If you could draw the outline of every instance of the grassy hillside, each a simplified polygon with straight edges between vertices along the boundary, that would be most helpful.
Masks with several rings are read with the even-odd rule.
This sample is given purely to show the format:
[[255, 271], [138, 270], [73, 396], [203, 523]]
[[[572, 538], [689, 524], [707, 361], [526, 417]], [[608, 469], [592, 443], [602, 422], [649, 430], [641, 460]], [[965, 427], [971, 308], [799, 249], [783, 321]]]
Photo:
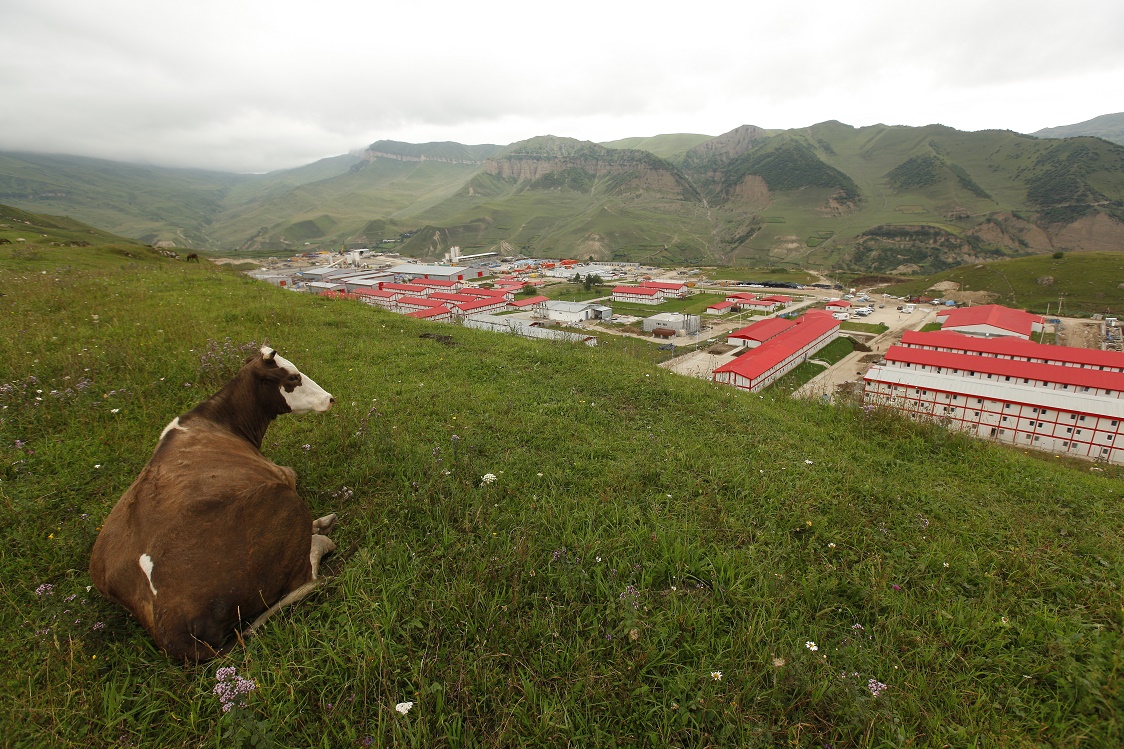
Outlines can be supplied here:
[[687, 134], [665, 134], [656, 136], [627, 138], [599, 144], [608, 148], [617, 149], [635, 149], [647, 151], [671, 162], [679, 162], [691, 148], [711, 140], [714, 136], [695, 134]]
[[81, 157], [20, 153], [0, 153], [0, 202], [40, 213], [70, 216], [105, 230], [147, 243], [163, 240], [176, 241], [179, 246], [206, 245], [206, 224], [220, 211], [228, 189], [247, 178], [239, 175], [215, 172], [143, 166]]
[[[210, 231], [222, 243], [245, 249], [264, 249], [278, 252], [304, 250], [306, 241], [310, 246], [336, 248], [345, 243], [376, 244], [382, 238], [396, 238], [404, 230], [415, 228], [414, 221], [405, 215], [443, 199], [459, 188], [479, 166], [435, 161], [401, 161], [384, 157], [360, 161], [345, 173], [335, 177], [281, 190], [266, 200], [249, 200], [239, 205], [228, 204], [215, 218]], [[371, 221], [386, 220], [377, 236], [367, 230]]]
[[943, 282], [957, 283], [961, 292], [990, 292], [988, 301], [1045, 314], [1048, 305], [1056, 313], [1060, 300], [1066, 313], [1073, 315], [1090, 315], [1096, 313], [1119, 315], [1124, 312], [1124, 253], [1070, 253], [1061, 258], [1045, 255], [963, 266], [941, 273], [892, 285], [883, 290], [895, 295], [912, 294], [934, 294], [928, 289]]
[[139, 263], [153, 263], [166, 258], [149, 247], [97, 229], [68, 217], [40, 215], [0, 204], [0, 270], [47, 273], [68, 272], [75, 269], [99, 269], [118, 268]]
[[[593, 349], [420, 323], [360, 305], [292, 294], [218, 269], [166, 262], [117, 270], [40, 275], [33, 267], [3, 271], [0, 307], [14, 323], [0, 328], [0, 531], [3, 535], [0, 624], [0, 743], [7, 747], [214, 746], [502, 746], [1112, 746], [1124, 741], [1121, 653], [1124, 506], [1119, 472], [1000, 448], [877, 413], [746, 394], [663, 371], [631, 355], [651, 344], [630, 340]], [[298, 472], [300, 490], [316, 514], [336, 510], [341, 520], [329, 584], [221, 662], [187, 669], [169, 662], [126, 615], [87, 587], [86, 563], [99, 523], [145, 462], [163, 425], [218, 388], [249, 350], [267, 341], [336, 395], [338, 405], [326, 415], [280, 418], [264, 440], [264, 453]], [[243, 707], [224, 714], [213, 691], [219, 666], [230, 666], [256, 684]]]
[[[968, 133], [937, 125], [920, 128], [878, 126], [854, 128], [835, 121], [766, 139], [735, 163], [739, 167], [727, 175], [760, 174], [769, 182], [768, 163], [761, 155], [778, 148], [778, 138], [792, 144], [787, 152], [798, 155], [807, 188], [774, 190], [771, 203], [762, 212], [763, 228], [746, 243], [756, 253], [817, 264], [882, 271], [901, 269], [939, 270], [974, 260], [1045, 251], [1049, 244], [1027, 233], [1019, 219], [1006, 218], [1005, 235], [980, 234], [977, 228], [991, 216], [1010, 210], [1046, 226], [1103, 210], [1115, 221], [1122, 219], [1120, 197], [1124, 192], [1124, 150], [1099, 140], [1043, 141], [1005, 131]], [[929, 227], [939, 232], [940, 240], [888, 241], [883, 232], [874, 232], [884, 247], [872, 247], [865, 239], [874, 227]], [[844, 181], [822, 167], [847, 175], [851, 182]], [[858, 200], [839, 200], [851, 197], [857, 187]], [[883, 257], [871, 256], [873, 250], [882, 250]]]

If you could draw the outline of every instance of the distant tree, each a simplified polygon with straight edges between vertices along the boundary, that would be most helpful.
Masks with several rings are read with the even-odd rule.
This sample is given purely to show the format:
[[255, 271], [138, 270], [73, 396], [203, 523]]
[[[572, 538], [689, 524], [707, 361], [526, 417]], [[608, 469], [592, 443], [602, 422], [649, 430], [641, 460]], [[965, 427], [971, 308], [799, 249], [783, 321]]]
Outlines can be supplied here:
[[1052, 259], [1059, 259], [1059, 260], [1064, 258], [1064, 252], [1060, 251], [1053, 253], [1052, 257], [1054, 258]]
[[595, 286], [603, 285], [604, 281], [598, 274], [587, 274], [583, 284], [585, 290], [589, 291]]
[[578, 284], [582, 282], [582, 278], [580, 272], [576, 272], [574, 276], [570, 279], [571, 283]]

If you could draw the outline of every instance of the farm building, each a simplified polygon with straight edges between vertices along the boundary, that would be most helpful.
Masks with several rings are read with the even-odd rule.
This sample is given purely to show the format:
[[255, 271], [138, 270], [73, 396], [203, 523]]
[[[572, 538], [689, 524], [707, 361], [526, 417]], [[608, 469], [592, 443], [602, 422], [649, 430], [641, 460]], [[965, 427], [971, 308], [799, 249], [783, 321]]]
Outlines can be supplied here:
[[839, 336], [839, 322], [825, 314], [812, 312], [799, 317], [791, 328], [763, 343], [729, 363], [714, 370], [713, 381], [732, 385], [740, 389], [757, 392], [768, 386], [806, 360]]
[[937, 320], [942, 323], [942, 330], [980, 337], [1015, 337], [1028, 340], [1032, 333], [1042, 331], [1044, 320], [1042, 316], [993, 304], [974, 307], [943, 309], [937, 313]]
[[[1111, 369], [1101, 369], [1091, 361], [1091, 351], [1058, 346], [1042, 347], [1054, 349], [1049, 363], [1009, 357], [1001, 350], [1011, 342], [976, 339], [975, 350], [954, 351], [896, 345], [888, 349], [884, 363], [871, 368], [864, 377], [864, 399], [868, 404], [892, 408], [916, 419], [938, 420], [951, 428], [1007, 444], [1124, 465], [1124, 446], [1120, 446], [1124, 405], [1124, 361], [1108, 362]], [[996, 350], [978, 350], [980, 344], [997, 344]], [[954, 334], [932, 334], [946, 338]]]
[[734, 293], [726, 294], [726, 301], [739, 305], [744, 302], [753, 301], [757, 299], [757, 295], [746, 292], [738, 292]]
[[825, 308], [827, 312], [850, 312], [852, 306], [850, 302], [846, 300], [837, 300], [828, 302]]

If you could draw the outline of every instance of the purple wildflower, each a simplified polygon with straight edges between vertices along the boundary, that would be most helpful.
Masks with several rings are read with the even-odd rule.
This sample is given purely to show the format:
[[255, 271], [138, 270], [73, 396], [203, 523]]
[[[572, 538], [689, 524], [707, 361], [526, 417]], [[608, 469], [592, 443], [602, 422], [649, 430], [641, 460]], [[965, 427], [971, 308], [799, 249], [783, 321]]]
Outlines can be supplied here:
[[619, 595], [619, 600], [629, 605], [634, 609], [639, 609], [639, 603], [640, 593], [634, 584], [629, 584], [623, 592]]
[[54, 586], [48, 583], [44, 583], [37, 588], [35, 592], [37, 596], [47, 596], [53, 594]]
[[889, 687], [885, 684], [880, 682], [872, 678], [868, 682], [867, 686], [873, 696], [877, 697]]
[[231, 666], [218, 669], [216, 673], [217, 684], [211, 692], [219, 697], [223, 712], [228, 712], [236, 706], [244, 707], [246, 703], [238, 698], [255, 690], [256, 686], [255, 681], [238, 676], [235, 667]]

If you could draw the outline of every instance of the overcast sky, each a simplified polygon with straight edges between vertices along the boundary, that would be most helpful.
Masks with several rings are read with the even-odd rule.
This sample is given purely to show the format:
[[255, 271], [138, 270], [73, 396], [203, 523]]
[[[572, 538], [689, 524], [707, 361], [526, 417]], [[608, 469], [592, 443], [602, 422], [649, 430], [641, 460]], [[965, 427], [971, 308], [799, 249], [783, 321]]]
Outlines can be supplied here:
[[0, 0], [0, 148], [85, 155], [127, 161], [239, 171], [262, 171], [290, 167], [359, 149], [378, 139], [507, 144], [545, 133], [596, 141], [679, 132], [719, 135], [744, 124], [792, 129], [834, 119], [853, 125], [942, 123], [962, 130], [1001, 129], [1030, 132], [1124, 110], [1124, 3], [1105, 0], [1002, 0], [738, 2], [507, 1], [213, 0]]

